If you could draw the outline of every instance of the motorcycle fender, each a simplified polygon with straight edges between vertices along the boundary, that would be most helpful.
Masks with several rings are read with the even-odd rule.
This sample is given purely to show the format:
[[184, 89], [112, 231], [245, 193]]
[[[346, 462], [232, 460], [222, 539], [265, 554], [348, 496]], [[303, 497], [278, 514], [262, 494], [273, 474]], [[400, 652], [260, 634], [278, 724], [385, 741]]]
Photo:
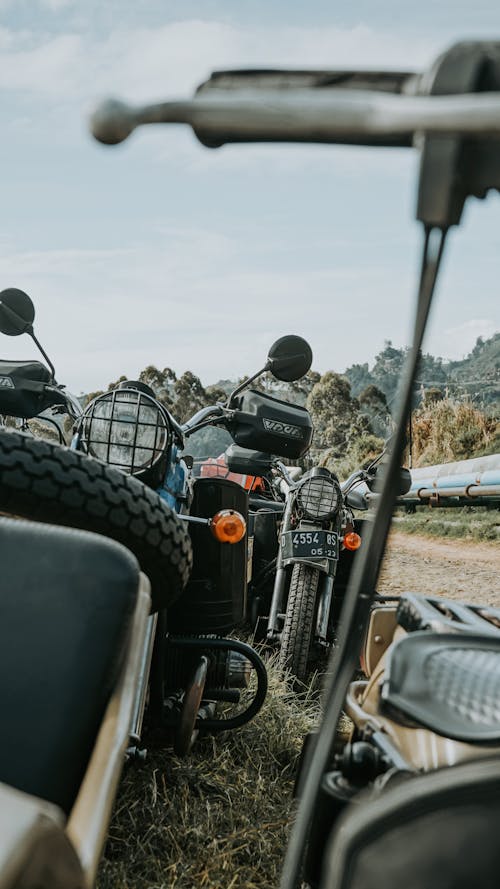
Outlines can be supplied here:
[[[248, 543], [251, 535], [235, 544], [221, 543], [215, 539], [206, 525], [192, 523], [190, 529], [194, 557], [192, 573], [182, 595], [169, 610], [169, 627], [173, 633], [222, 634], [229, 633], [243, 622], [246, 611], [248, 564]], [[248, 521], [248, 493], [239, 484], [223, 478], [208, 477], [198, 479], [194, 482], [191, 515], [203, 518], [211, 518], [220, 509], [235, 509]]]
[[283, 559], [282, 565], [285, 567], [289, 565], [300, 564], [304, 564], [317, 569], [326, 574], [335, 574], [335, 562], [328, 559], [309, 559], [297, 557], [289, 558]]

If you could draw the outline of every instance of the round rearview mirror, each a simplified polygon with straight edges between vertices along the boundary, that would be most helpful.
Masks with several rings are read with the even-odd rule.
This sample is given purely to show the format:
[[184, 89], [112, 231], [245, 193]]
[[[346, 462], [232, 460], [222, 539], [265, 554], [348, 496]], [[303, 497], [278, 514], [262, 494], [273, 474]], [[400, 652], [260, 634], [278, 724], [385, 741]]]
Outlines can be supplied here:
[[9, 336], [17, 336], [30, 331], [35, 317], [35, 309], [31, 298], [22, 290], [15, 288], [9, 288], [0, 292], [0, 331]]
[[269, 351], [266, 367], [277, 379], [286, 382], [297, 380], [304, 376], [310, 369], [313, 357], [311, 347], [301, 336], [290, 335], [279, 338], [272, 346]]
[[[411, 473], [407, 468], [401, 467], [398, 481], [397, 492], [397, 496], [404, 496], [410, 489], [412, 484]], [[379, 466], [374, 476], [366, 482], [369, 489], [373, 492], [380, 492], [382, 486], [381, 477], [382, 466]]]

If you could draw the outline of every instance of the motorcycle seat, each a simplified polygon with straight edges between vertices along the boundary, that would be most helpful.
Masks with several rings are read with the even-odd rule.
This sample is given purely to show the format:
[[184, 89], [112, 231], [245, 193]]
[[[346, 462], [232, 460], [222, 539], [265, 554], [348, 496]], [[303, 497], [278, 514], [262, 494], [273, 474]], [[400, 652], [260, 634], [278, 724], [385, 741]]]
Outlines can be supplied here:
[[131, 553], [119, 544], [93, 533], [17, 520], [1, 518], [0, 528], [0, 708], [4, 716], [0, 738], [0, 782], [55, 804], [68, 814], [78, 793], [106, 707], [125, 653], [139, 586], [139, 567]]
[[399, 714], [419, 726], [424, 726], [440, 735], [459, 741], [474, 743], [500, 741], [500, 636], [465, 633], [431, 633], [423, 631], [411, 633], [390, 648], [381, 695], [381, 708], [397, 720]]

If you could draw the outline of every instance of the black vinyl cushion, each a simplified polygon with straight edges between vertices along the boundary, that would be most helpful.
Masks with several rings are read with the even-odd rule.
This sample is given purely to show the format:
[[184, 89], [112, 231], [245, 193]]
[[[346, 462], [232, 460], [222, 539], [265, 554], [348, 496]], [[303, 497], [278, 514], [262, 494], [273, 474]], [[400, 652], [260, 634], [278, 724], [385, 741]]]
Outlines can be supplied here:
[[381, 700], [383, 707], [401, 712], [412, 720], [446, 737], [471, 743], [500, 741], [500, 635], [480, 635], [469, 633], [429, 633], [424, 631], [412, 633], [392, 647], [388, 658]]
[[498, 828], [500, 821], [500, 759], [490, 757], [406, 778], [394, 775], [394, 781], [387, 786], [360, 793], [357, 805], [348, 807], [332, 832], [325, 857], [320, 889], [444, 889], [498, 889], [500, 868], [500, 845], [498, 839]]
[[0, 739], [0, 781], [59, 805], [67, 814], [71, 809], [84, 774], [111, 691], [122, 662], [138, 591], [139, 567], [134, 557], [120, 544], [92, 533], [2, 518], [0, 523], [0, 709], [3, 718]]
[[51, 374], [47, 367], [37, 361], [10, 361], [0, 360], [0, 413], [27, 419], [32, 418], [51, 405], [61, 400], [52, 393], [45, 392], [45, 384], [51, 383]]

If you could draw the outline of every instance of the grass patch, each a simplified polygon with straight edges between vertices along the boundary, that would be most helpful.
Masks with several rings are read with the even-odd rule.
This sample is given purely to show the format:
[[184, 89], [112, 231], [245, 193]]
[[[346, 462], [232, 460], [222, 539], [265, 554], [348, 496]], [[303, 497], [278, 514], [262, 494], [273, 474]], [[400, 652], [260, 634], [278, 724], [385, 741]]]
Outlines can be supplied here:
[[266, 889], [278, 883], [293, 810], [292, 793], [297, 763], [304, 736], [317, 722], [319, 710], [317, 694], [294, 695], [288, 690], [272, 661], [269, 668], [269, 694], [261, 711], [251, 723], [236, 732], [200, 738], [187, 759], [177, 759], [170, 749], [151, 752], [145, 764], [128, 766], [123, 778], [98, 879], [98, 889], [190, 889], [194, 887], [226, 889]]
[[481, 507], [443, 508], [418, 507], [414, 514], [398, 512], [394, 518], [395, 528], [406, 533], [453, 539], [467, 539], [479, 542], [494, 542], [500, 538], [500, 511], [496, 509], [489, 510]]

